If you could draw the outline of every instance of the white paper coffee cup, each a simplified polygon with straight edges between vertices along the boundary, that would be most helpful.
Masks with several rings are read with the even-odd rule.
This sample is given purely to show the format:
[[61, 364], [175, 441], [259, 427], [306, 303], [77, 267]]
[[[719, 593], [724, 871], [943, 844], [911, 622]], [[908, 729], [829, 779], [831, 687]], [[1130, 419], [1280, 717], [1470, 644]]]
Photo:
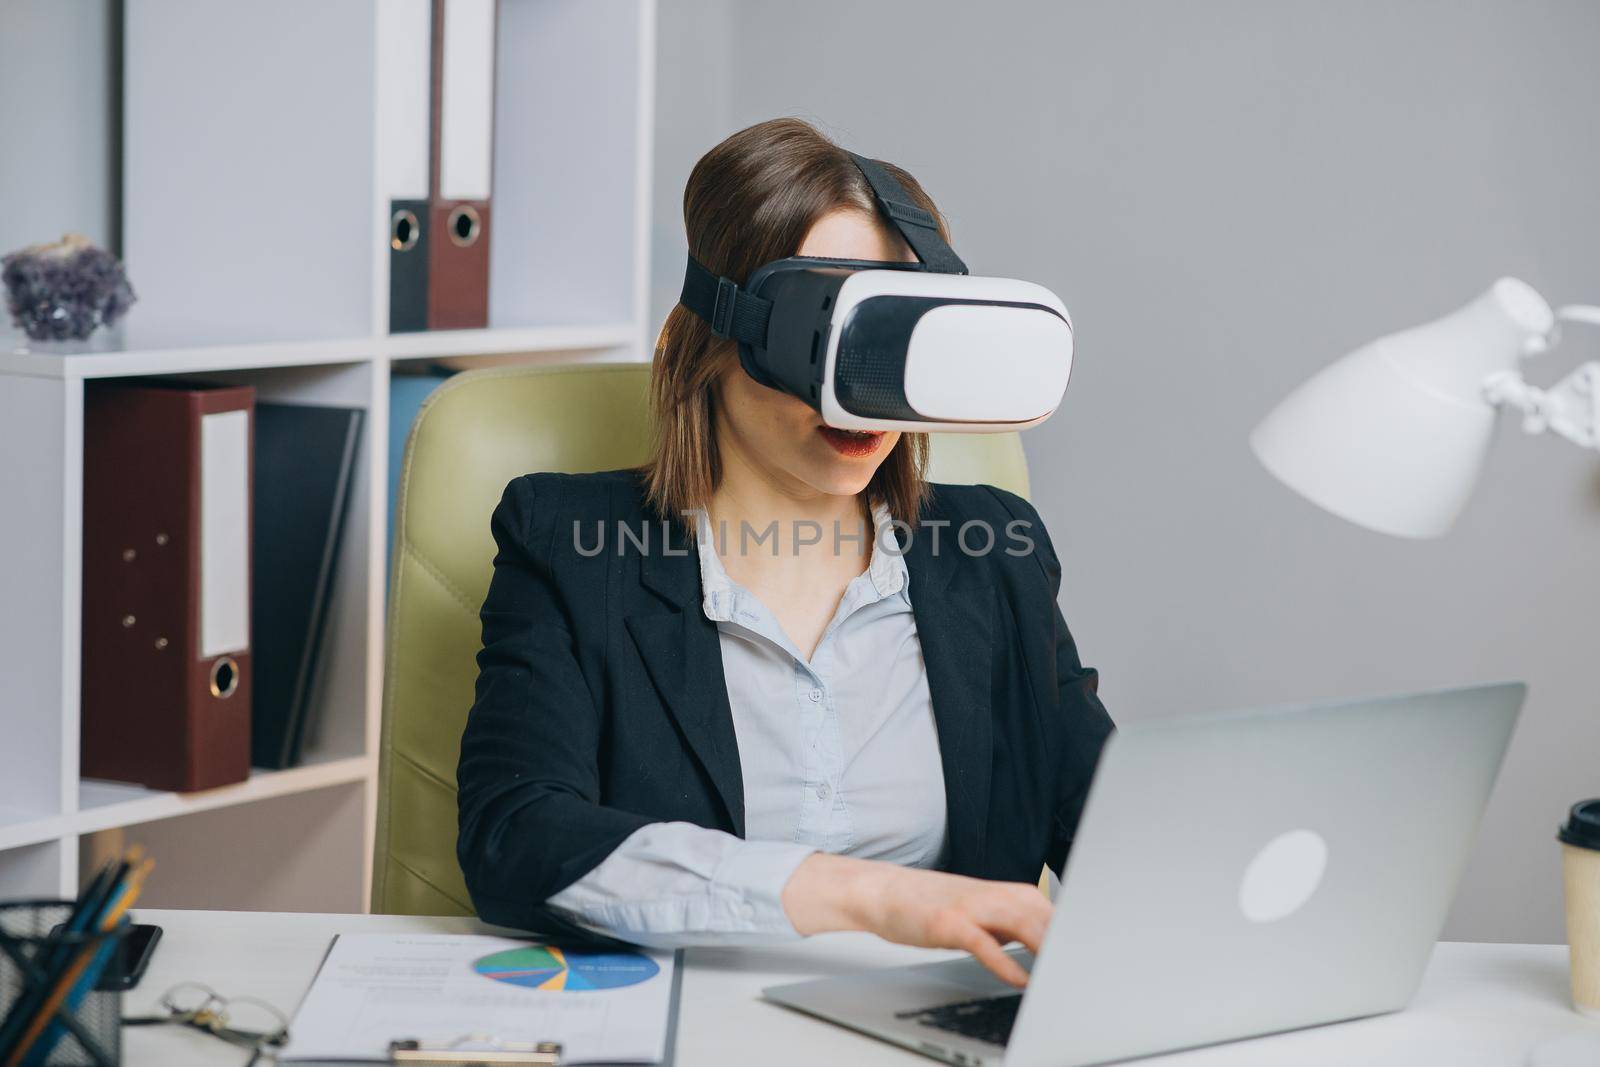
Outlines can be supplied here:
[[1565, 908], [1570, 960], [1572, 1001], [1577, 1012], [1600, 1019], [1600, 798], [1574, 804], [1568, 819], [1557, 834], [1562, 846]]

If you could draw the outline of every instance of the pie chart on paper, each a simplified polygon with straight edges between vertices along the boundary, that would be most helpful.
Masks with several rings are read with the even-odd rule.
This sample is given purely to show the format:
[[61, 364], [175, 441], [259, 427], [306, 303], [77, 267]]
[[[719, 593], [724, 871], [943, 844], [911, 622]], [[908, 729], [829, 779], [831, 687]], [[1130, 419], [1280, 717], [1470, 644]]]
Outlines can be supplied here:
[[626, 987], [643, 982], [659, 973], [659, 965], [647, 956], [630, 952], [592, 952], [562, 949], [551, 946], [529, 946], [494, 953], [476, 960], [472, 966], [477, 973], [492, 980], [533, 989], [549, 991], [594, 991]]

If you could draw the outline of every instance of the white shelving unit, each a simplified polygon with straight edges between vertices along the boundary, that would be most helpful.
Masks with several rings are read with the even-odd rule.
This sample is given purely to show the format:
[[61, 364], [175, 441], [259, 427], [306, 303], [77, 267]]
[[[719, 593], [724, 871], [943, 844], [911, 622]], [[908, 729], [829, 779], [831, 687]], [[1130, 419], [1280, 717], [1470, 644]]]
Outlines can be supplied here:
[[[146, 903], [220, 907], [365, 909], [370, 880], [385, 621], [389, 377], [403, 362], [465, 358], [647, 360], [648, 217], [654, 72], [654, 0], [500, 0], [490, 328], [387, 335], [387, 207], [381, 138], [386, 104], [382, 22], [402, 0], [336, 4], [290, 0], [256, 13], [203, 0], [128, 0], [124, 66], [124, 258], [140, 298], [123, 327], [76, 346], [35, 346], [0, 332], [0, 896], [74, 894], [85, 859], [104, 851], [107, 833], [145, 840], [159, 860]], [[305, 763], [220, 789], [181, 795], [79, 776], [79, 701], [80, 657], [84, 389], [94, 380], [143, 376], [253, 384], [260, 400], [364, 407], [362, 453], [341, 551]]]

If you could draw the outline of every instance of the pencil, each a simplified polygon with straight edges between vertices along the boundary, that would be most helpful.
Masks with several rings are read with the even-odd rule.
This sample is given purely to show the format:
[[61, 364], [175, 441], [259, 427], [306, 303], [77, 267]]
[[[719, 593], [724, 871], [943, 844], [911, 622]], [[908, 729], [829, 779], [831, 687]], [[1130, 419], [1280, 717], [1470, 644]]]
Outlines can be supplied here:
[[113, 861], [103, 865], [78, 896], [67, 918], [40, 948], [36, 957], [46, 978], [43, 983], [25, 987], [0, 1027], [0, 1056], [8, 1057], [15, 1048], [15, 1042], [49, 987], [48, 981], [70, 957], [70, 936], [80, 931], [91, 911], [90, 902], [102, 898], [119, 864]]
[[[96, 952], [86, 947], [80, 949], [62, 977], [55, 983], [44, 1005], [33, 1017], [21, 1040], [6, 1062], [5, 1067], [18, 1067], [46, 1027], [53, 1019], [57, 1010]], [[99, 921], [93, 924], [101, 934], [112, 930], [137, 897], [150, 870], [154, 865], [153, 859], [145, 859], [130, 874], [126, 871], [128, 860], [119, 865], [123, 875], [106, 895], [111, 902], [102, 909]]]

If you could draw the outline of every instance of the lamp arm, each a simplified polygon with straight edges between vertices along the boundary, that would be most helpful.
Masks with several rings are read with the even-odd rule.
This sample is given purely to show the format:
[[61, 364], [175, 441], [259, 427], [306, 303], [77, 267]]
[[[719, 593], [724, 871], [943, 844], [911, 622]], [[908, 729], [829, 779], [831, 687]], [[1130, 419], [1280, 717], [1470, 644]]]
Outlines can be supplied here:
[[1600, 306], [1580, 305], [1567, 305], [1556, 310], [1555, 316], [1558, 321], [1564, 321], [1577, 322], [1600, 326]]
[[[1528, 384], [1517, 371], [1502, 371], [1489, 376], [1484, 383], [1485, 397], [1491, 404], [1515, 408], [1521, 413], [1523, 431], [1532, 434], [1553, 432], [1582, 447], [1600, 450], [1600, 361], [1583, 364], [1547, 390]], [[1600, 326], [1600, 306], [1570, 305], [1556, 311], [1556, 320]], [[1543, 351], [1548, 345], [1541, 340], [1531, 347], [1533, 352]]]

